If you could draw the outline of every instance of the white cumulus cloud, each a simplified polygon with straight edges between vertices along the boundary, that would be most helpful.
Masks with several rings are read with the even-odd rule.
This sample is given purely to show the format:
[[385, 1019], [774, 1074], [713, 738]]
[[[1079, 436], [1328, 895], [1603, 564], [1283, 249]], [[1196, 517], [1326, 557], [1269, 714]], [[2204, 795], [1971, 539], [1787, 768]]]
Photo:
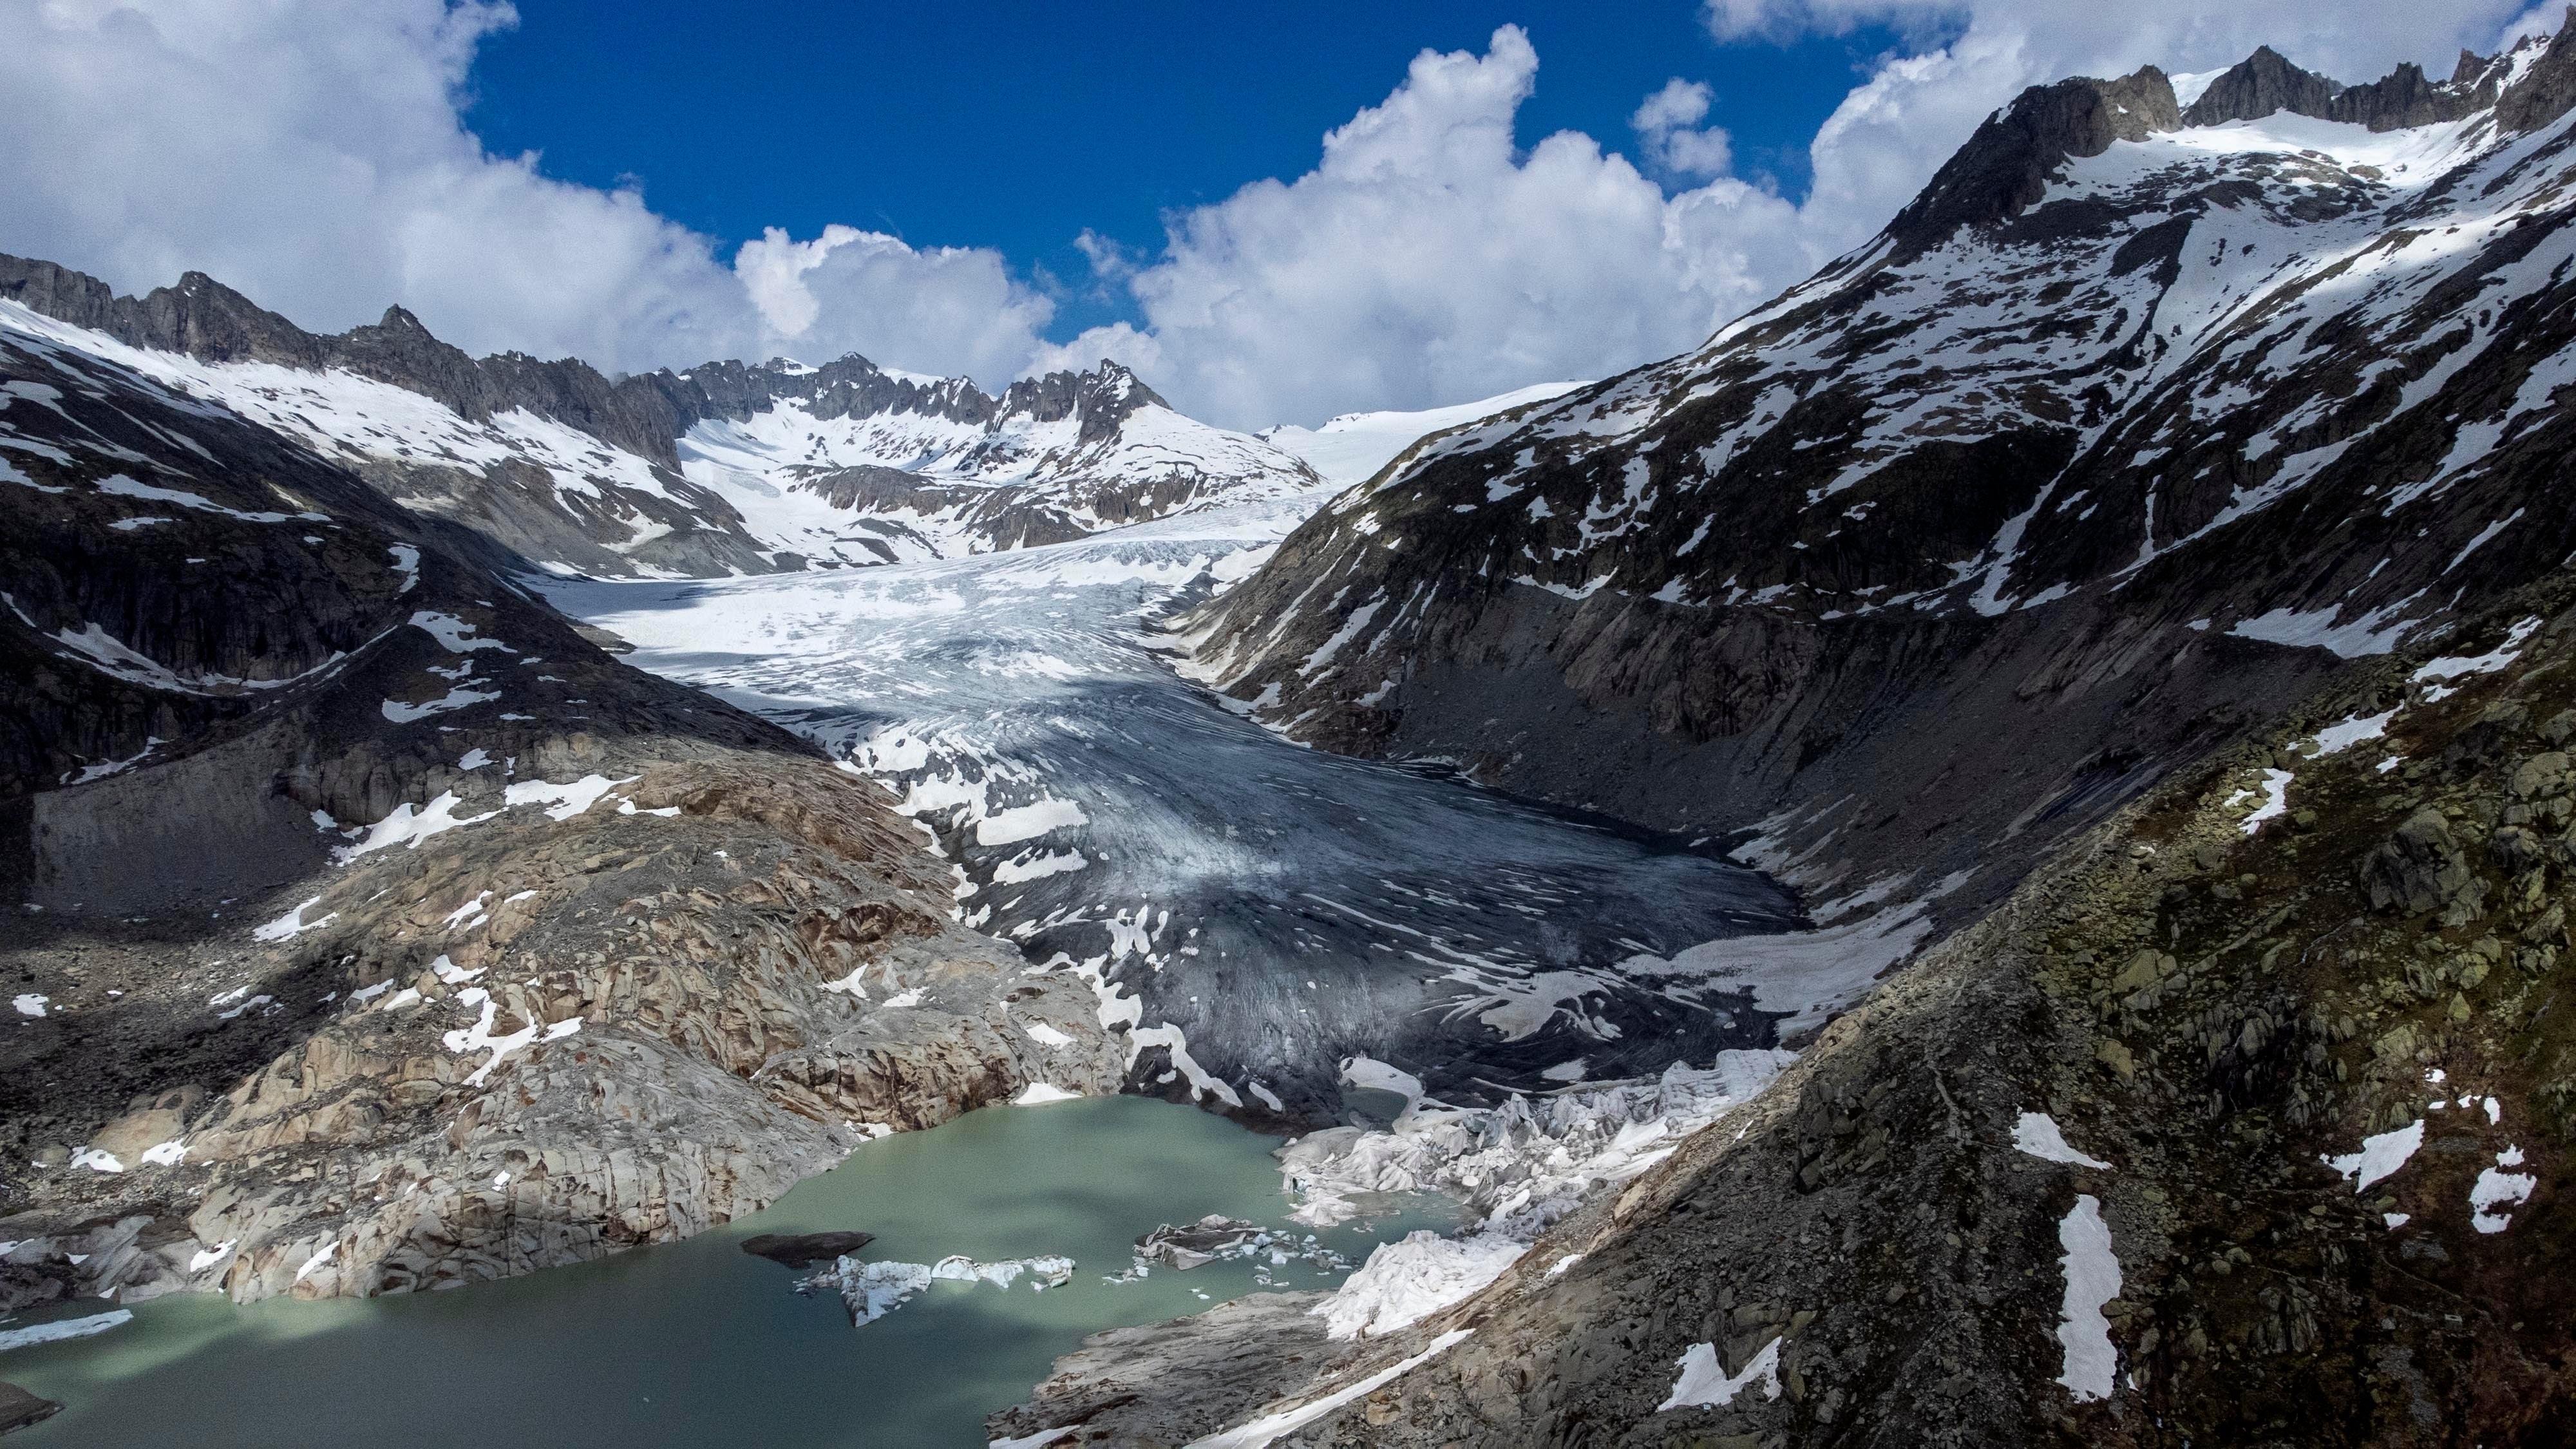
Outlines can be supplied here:
[[1701, 126], [1712, 105], [1713, 92], [1709, 84], [1674, 78], [1644, 101], [1629, 121], [1647, 155], [1672, 173], [1683, 176], [1714, 177], [1728, 174], [1732, 164], [1730, 135], [1722, 128]]
[[738, 250], [734, 267], [770, 334], [808, 357], [833, 357], [854, 351], [885, 363], [937, 374], [1008, 379], [1027, 362], [1053, 310], [1053, 303], [1013, 280], [1003, 256], [989, 248], [913, 248], [894, 236], [832, 224], [816, 240], [799, 243], [774, 226]]
[[201, 269], [309, 327], [331, 331], [374, 319], [390, 302], [408, 305], [442, 336], [475, 353], [513, 348], [630, 369], [784, 350], [830, 355], [855, 346], [890, 364], [1007, 382], [1033, 350], [1051, 304], [1012, 281], [998, 252], [912, 248], [892, 238], [835, 227], [816, 242], [802, 272], [780, 262], [790, 243], [775, 234], [743, 248], [739, 276], [703, 237], [652, 212], [639, 192], [571, 185], [542, 175], [535, 156], [492, 156], [465, 125], [457, 101], [478, 43], [517, 18], [509, 5], [437, 0], [0, 0], [0, 249], [66, 263], [138, 292]]
[[1167, 390], [1178, 404], [1224, 424], [1311, 421], [1351, 408], [1425, 406], [1482, 396], [1542, 379], [1600, 375], [1693, 345], [1722, 321], [1821, 261], [1790, 203], [1730, 177], [1671, 198], [1632, 164], [1581, 133], [1563, 132], [1517, 150], [1512, 121], [1536, 82], [1539, 58], [1520, 28], [1497, 29], [1485, 54], [1422, 52], [1391, 96], [1325, 137], [1320, 165], [1292, 181], [1256, 181], [1225, 200], [1171, 216], [1164, 252], [1127, 279], [1146, 324], [1092, 330], [1049, 356], [1076, 364], [1115, 355]]

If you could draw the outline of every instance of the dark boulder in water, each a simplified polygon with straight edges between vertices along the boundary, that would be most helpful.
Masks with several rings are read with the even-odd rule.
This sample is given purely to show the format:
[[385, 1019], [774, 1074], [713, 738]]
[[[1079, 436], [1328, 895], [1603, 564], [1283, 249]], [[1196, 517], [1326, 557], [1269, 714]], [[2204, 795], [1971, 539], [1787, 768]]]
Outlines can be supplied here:
[[831, 1231], [808, 1234], [762, 1234], [745, 1239], [741, 1245], [743, 1252], [766, 1258], [792, 1268], [801, 1268], [830, 1261], [855, 1252], [874, 1240], [874, 1234], [852, 1231]]

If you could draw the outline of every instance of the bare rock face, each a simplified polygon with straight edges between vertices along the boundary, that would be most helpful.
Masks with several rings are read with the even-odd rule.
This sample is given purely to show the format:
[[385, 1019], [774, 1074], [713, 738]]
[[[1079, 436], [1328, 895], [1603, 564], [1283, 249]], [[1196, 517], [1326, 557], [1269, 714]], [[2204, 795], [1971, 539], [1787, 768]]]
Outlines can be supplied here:
[[2454, 841], [2446, 820], [2438, 811], [2428, 808], [2416, 811], [2365, 861], [2363, 877], [2372, 908], [2412, 915], [2444, 907], [2470, 893], [2475, 879], [2464, 853]]
[[31, 1393], [13, 1384], [0, 1381], [0, 1435], [43, 1421], [60, 1410], [61, 1405]]
[[[758, 1209], [876, 1132], [927, 1127], [1045, 1080], [1083, 1092], [1115, 1091], [1127, 1059], [1078, 981], [1031, 976], [1015, 951], [955, 926], [948, 874], [875, 786], [832, 766], [806, 743], [693, 691], [626, 669], [512, 580], [517, 561], [474, 534], [407, 515], [361, 481], [271, 434], [42, 335], [0, 328], [20, 476], [0, 485], [0, 657], [1, 977], [16, 1005], [0, 1047], [0, 1311], [61, 1298], [219, 1288], [240, 1299], [391, 1292], [499, 1277], [683, 1236]], [[249, 318], [225, 346], [270, 347]]]
[[1263, 1404], [1353, 1354], [1350, 1348], [1327, 1340], [1324, 1320], [1311, 1314], [1322, 1293], [1257, 1293], [1189, 1318], [1091, 1335], [1078, 1351], [1057, 1360], [1051, 1377], [1037, 1387], [1028, 1403], [991, 1415], [986, 1424], [988, 1435], [1031, 1449], [1100, 1445], [1181, 1445], [1239, 1422]]

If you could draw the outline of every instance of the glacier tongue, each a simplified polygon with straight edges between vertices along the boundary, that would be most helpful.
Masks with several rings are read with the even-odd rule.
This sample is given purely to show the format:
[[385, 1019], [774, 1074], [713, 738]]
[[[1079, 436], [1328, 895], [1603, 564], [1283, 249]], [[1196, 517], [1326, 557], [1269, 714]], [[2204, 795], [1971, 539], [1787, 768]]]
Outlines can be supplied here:
[[1294, 748], [1177, 678], [1151, 620], [1240, 570], [1324, 500], [1311, 488], [1289, 497], [1177, 517], [1051, 547], [879, 568], [680, 584], [554, 583], [555, 601], [639, 646], [632, 662], [698, 684], [810, 737], [885, 784], [956, 866], [963, 921], [1019, 943], [1037, 970], [1079, 974], [1100, 992], [1102, 1022], [1128, 1030], [1137, 1088], [1311, 1119], [1337, 1110], [1340, 1063], [1355, 1053], [1397, 1064], [1452, 1101], [1483, 1101], [1568, 1080], [1649, 1075], [1676, 1059], [1769, 1044], [1778, 1011], [1754, 1009], [1745, 986], [1623, 970], [1622, 962], [1795, 923], [1787, 894], [1754, 873], [1665, 839], [1470, 788], [1435, 769], [1394, 767]]

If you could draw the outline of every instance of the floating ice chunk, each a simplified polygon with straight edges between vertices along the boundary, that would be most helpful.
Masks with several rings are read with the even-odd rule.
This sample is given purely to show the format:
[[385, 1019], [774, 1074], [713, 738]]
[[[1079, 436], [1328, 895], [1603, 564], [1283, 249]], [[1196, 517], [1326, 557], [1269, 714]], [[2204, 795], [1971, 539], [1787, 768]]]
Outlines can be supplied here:
[[131, 1310], [119, 1309], [108, 1313], [11, 1329], [0, 1329], [0, 1352], [51, 1342], [82, 1338], [105, 1332], [133, 1320]]
[[2066, 1141], [2059, 1126], [2048, 1114], [2030, 1111], [2020, 1113], [2015, 1129], [2014, 1143], [2017, 1150], [2048, 1161], [2108, 1170], [2111, 1164], [2073, 1149]]
[[1013, 1105], [1040, 1105], [1080, 1099], [1081, 1094], [1065, 1090], [1043, 1082], [1031, 1082], [1013, 1101]]
[[2366, 1138], [2359, 1153], [2320, 1158], [2334, 1171], [2353, 1180], [2356, 1193], [2396, 1173], [2422, 1145], [2425, 1121], [2419, 1119], [2405, 1127]]
[[1758, 1379], [1763, 1383], [1765, 1399], [1776, 1399], [1781, 1393], [1778, 1370], [1781, 1338], [1773, 1337], [1735, 1376], [1724, 1373], [1712, 1343], [1694, 1343], [1675, 1364], [1681, 1372], [1669, 1397], [1658, 1406], [1657, 1412], [1689, 1407], [1724, 1407]]
[[2066, 1287], [2057, 1335], [2064, 1349], [2063, 1369], [2057, 1380], [2080, 1402], [2108, 1398], [2114, 1389], [2117, 1355], [2102, 1306], [2120, 1294], [2121, 1275], [2110, 1232], [2093, 1195], [2080, 1195], [2058, 1229]]
[[841, 1297], [855, 1328], [877, 1320], [928, 1288], [933, 1281], [984, 1282], [1008, 1290], [1021, 1276], [1031, 1277], [1036, 1292], [1067, 1283], [1076, 1267], [1075, 1259], [1057, 1254], [987, 1263], [955, 1255], [931, 1265], [891, 1261], [862, 1263], [844, 1256], [831, 1268], [798, 1282], [799, 1293], [831, 1288]]

